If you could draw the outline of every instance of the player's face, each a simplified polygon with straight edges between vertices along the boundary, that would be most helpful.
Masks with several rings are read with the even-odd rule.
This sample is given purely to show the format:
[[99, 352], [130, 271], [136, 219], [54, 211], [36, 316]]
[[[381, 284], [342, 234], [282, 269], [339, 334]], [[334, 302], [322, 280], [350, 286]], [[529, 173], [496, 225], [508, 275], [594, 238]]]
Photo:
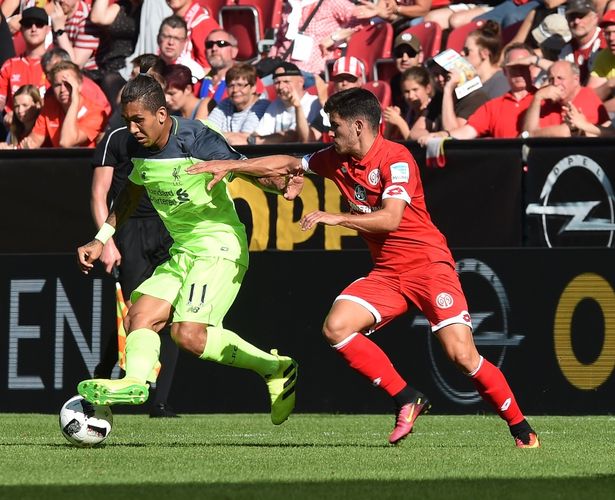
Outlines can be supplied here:
[[342, 119], [337, 113], [332, 113], [329, 115], [330, 125], [330, 134], [333, 140], [335, 151], [339, 154], [350, 154], [357, 149], [358, 143], [358, 138], [354, 122]]
[[40, 103], [35, 103], [34, 99], [28, 94], [21, 94], [14, 96], [13, 102], [14, 112], [17, 119], [22, 123], [31, 123], [36, 119], [38, 112], [41, 107]]
[[430, 85], [424, 86], [414, 80], [404, 80], [401, 85], [403, 96], [407, 103], [415, 109], [422, 109], [429, 103], [431, 90], [432, 90]]
[[593, 33], [598, 24], [598, 16], [595, 12], [591, 11], [585, 14], [575, 12], [571, 13], [566, 16], [571, 33], [574, 38], [579, 39]]
[[145, 108], [141, 101], [134, 101], [123, 105], [122, 115], [127, 125], [129, 131], [138, 142], [145, 147], [149, 148], [158, 144], [164, 131], [164, 124], [167, 118], [167, 110], [163, 107], [159, 108], [156, 112], [152, 112]]
[[161, 30], [158, 36], [158, 42], [161, 56], [169, 63], [173, 63], [178, 58], [182, 52], [186, 43], [187, 37], [186, 31], [181, 28], [173, 28], [167, 25], [164, 25]]

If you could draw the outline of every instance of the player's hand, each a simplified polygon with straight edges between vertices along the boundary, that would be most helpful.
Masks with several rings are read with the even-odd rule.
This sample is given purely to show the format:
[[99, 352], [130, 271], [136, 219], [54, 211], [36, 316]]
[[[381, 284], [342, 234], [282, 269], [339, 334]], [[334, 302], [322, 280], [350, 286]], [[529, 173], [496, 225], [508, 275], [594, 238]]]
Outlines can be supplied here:
[[299, 222], [302, 230], [305, 231], [310, 229], [314, 227], [317, 223], [334, 226], [339, 224], [345, 220], [344, 216], [340, 214], [333, 214], [321, 211], [315, 211], [308, 214], [302, 218]]
[[103, 245], [101, 241], [94, 239], [85, 245], [81, 246], [77, 250], [79, 266], [81, 270], [84, 274], [88, 274], [93, 267], [93, 263], [99, 258], [101, 254], [103, 249]]
[[283, 197], [288, 200], [292, 200], [296, 198], [301, 192], [303, 187], [304, 181], [303, 175], [288, 175], [286, 185], [283, 191]]
[[110, 238], [104, 246], [99, 260], [102, 262], [105, 267], [105, 271], [109, 274], [112, 274], [113, 268], [115, 266], [121, 266], [121, 254], [117, 248], [114, 242], [113, 238]]
[[192, 175], [207, 173], [213, 175], [213, 179], [207, 184], [207, 190], [209, 191], [231, 171], [235, 160], [211, 160], [213, 161], [199, 162], [187, 168], [186, 172]]

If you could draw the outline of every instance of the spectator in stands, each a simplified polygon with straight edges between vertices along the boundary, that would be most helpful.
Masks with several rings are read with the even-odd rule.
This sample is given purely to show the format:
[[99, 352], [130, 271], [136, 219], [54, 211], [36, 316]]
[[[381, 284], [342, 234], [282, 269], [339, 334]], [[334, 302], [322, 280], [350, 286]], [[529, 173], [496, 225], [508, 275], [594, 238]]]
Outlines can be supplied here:
[[162, 75], [166, 66], [161, 57], [154, 54], [146, 53], [136, 57], [131, 61], [132, 67], [130, 78], [134, 78], [141, 73], [148, 73], [150, 69], [157, 75]]
[[488, 96], [479, 88], [460, 98], [457, 97], [456, 90], [462, 81], [462, 77], [459, 72], [454, 70], [449, 72], [443, 68], [432, 59], [427, 66], [431, 73], [436, 87], [436, 91], [442, 92], [442, 110], [441, 121], [436, 125], [439, 130], [450, 131], [460, 127], [466, 123], [469, 116], [473, 114], [477, 108], [489, 100]]
[[434, 9], [424, 16], [424, 22], [433, 22], [439, 24], [443, 30], [458, 28], [468, 24], [476, 17], [493, 9], [493, 5], [500, 3], [496, 0], [490, 0], [479, 4], [464, 3], [455, 0], [445, 7]]
[[256, 89], [257, 75], [254, 66], [247, 64], [237, 64], [228, 70], [225, 76], [229, 97], [223, 101], [211, 111], [207, 119], [207, 123], [221, 131], [229, 143], [233, 145], [247, 144], [247, 139], [256, 129], [270, 102], [265, 99], [260, 99]]
[[0, 67], [6, 61], [11, 58], [16, 56], [15, 50], [11, 33], [5, 18], [0, 10]]
[[45, 38], [49, 31], [49, 19], [45, 10], [37, 7], [32, 7], [23, 11], [21, 18], [21, 31], [26, 47], [26, 51], [18, 57], [11, 58], [4, 63], [0, 69], [0, 112], [4, 109], [5, 113], [4, 122], [8, 127], [12, 120], [12, 94], [23, 85], [30, 84], [36, 86], [43, 97], [46, 89], [45, 77], [41, 63], [41, 58], [45, 52]]
[[392, 77], [390, 83], [392, 94], [392, 101], [393, 105], [399, 107], [403, 117], [407, 112], [407, 105], [401, 90], [401, 74], [406, 70], [423, 64], [424, 60], [424, 54], [419, 39], [415, 36], [409, 33], [402, 33], [395, 38], [393, 46], [393, 55], [398, 73]]
[[365, 69], [363, 62], [353, 56], [337, 58], [332, 70], [331, 80], [333, 83], [332, 94], [349, 88], [360, 87], [366, 82]]
[[505, 0], [489, 11], [478, 16], [473, 19], [475, 21], [482, 20], [484, 21], [491, 20], [496, 22], [505, 28], [523, 21], [528, 15], [532, 11], [538, 7], [544, 5], [548, 8], [553, 8], [564, 3], [566, 0]]
[[205, 72], [202, 66], [192, 58], [189, 52], [186, 52], [185, 48], [188, 42], [188, 30], [186, 22], [181, 16], [173, 15], [164, 19], [160, 25], [158, 37], [159, 54], [165, 64], [181, 64], [189, 68], [193, 76], [196, 80], [200, 80], [205, 76]]
[[375, 3], [368, 0], [358, 0], [360, 6], [355, 9], [355, 17], [362, 19], [368, 19], [376, 17], [392, 23], [396, 33], [400, 33], [413, 24], [416, 24], [422, 18], [429, 13], [432, 4], [431, 0], [377, 0]]
[[502, 43], [500, 26], [493, 21], [487, 21], [482, 26], [471, 32], [467, 38], [461, 54], [473, 65], [483, 85], [482, 89], [490, 99], [501, 96], [510, 90], [508, 82], [500, 67], [500, 62], [502, 50]]
[[368, 20], [360, 21], [353, 16], [354, 4], [349, 0], [327, 0], [320, 4], [302, 36], [297, 37], [298, 31], [303, 25], [316, 6], [316, 2], [300, 2], [285, 0], [283, 6], [282, 17], [274, 44], [269, 52], [268, 56], [283, 58], [299, 67], [304, 74], [306, 87], [312, 87], [315, 82], [314, 77], [323, 77], [326, 67], [326, 61], [332, 58], [333, 50], [341, 43], [351, 36], [355, 28], [368, 24]]
[[20, 143], [32, 130], [43, 105], [43, 102], [38, 89], [36, 86], [27, 84], [20, 87], [13, 95], [14, 105], [14, 110], [12, 120], [9, 129], [9, 134], [5, 143], [0, 143], [0, 149], [17, 149]]
[[[102, 89], [91, 79], [82, 73], [82, 84], [81, 93], [90, 100], [95, 102], [100, 106], [104, 108], [107, 114], [111, 114], [111, 106]], [[53, 67], [60, 62], [65, 61], [71, 62], [70, 56], [64, 49], [56, 47], [47, 51], [41, 59], [41, 63], [47, 82], [47, 88], [45, 91], [45, 96], [49, 89], [51, 80], [50, 75]]]
[[[205, 41], [209, 33], [215, 29], [221, 29], [216, 21], [210, 17], [209, 12], [200, 4], [198, 0], [166, 0], [166, 2], [172, 10], [174, 15], [182, 17], [185, 21], [187, 26], [188, 42], [184, 47], [184, 56], [188, 56], [196, 61], [203, 67], [207, 67], [207, 59], [205, 51]], [[195, 74], [193, 69], [193, 75]]]
[[583, 112], [570, 103], [562, 107], [564, 113], [564, 119], [570, 130], [576, 132], [576, 135], [582, 135], [590, 137], [615, 137], [615, 128], [613, 128], [613, 121], [609, 127], [596, 125], [590, 122], [583, 113]]
[[424, 146], [430, 139], [451, 137], [458, 139], [474, 139], [478, 137], [509, 138], [514, 138], [519, 136], [523, 130], [523, 120], [525, 112], [529, 106], [535, 91], [532, 85], [532, 79], [528, 65], [519, 62], [532, 55], [532, 48], [524, 44], [517, 43], [509, 46], [504, 51], [504, 72], [507, 77], [511, 90], [502, 96], [492, 99], [478, 108], [468, 119], [466, 124], [455, 129], [428, 134], [419, 138], [419, 143]]
[[48, 92], [41, 112], [30, 135], [20, 142], [20, 146], [26, 148], [35, 148], [47, 146], [58, 147], [94, 147], [96, 139], [101, 135], [108, 118], [108, 113], [100, 105], [90, 100], [81, 93], [82, 77], [80, 69], [74, 62], [62, 61], [51, 68], [50, 79], [52, 92]]
[[604, 15], [600, 23], [607, 47], [599, 52], [596, 57], [592, 68], [588, 86], [592, 88], [604, 103], [606, 108], [609, 113], [615, 113], [615, 99], [614, 95], [615, 85], [615, 10], [608, 10]]
[[577, 65], [568, 61], [557, 61], [549, 69], [549, 84], [539, 89], [534, 95], [524, 119], [524, 129], [529, 137], [569, 137], [578, 131], [571, 130], [568, 123], [564, 121], [562, 106], [570, 102], [577, 108], [582, 110], [589, 122], [595, 125], [608, 126], [610, 122], [608, 115], [600, 99], [590, 88], [580, 86], [580, 71]]
[[138, 35], [142, 3], [142, 0], [120, 0], [114, 3], [109, 0], [93, 0], [90, 20], [101, 28], [101, 41], [97, 55], [97, 62], [102, 75], [100, 83], [110, 103], [115, 106], [121, 89], [126, 82], [119, 72], [125, 65], [125, 59], [133, 53]]
[[100, 81], [100, 75], [96, 61], [96, 57], [100, 42], [100, 33], [98, 27], [89, 20], [90, 6], [83, 0], [56, 0], [53, 5], [53, 11], [50, 16], [53, 32], [54, 45], [67, 51], [72, 61], [85, 71], [94, 81]]
[[273, 144], [287, 142], [301, 142], [318, 141], [323, 134], [312, 125], [319, 119], [321, 107], [317, 96], [307, 93], [304, 88], [304, 78], [301, 71], [294, 63], [284, 62], [274, 72], [274, 81], [277, 97], [268, 107], [255, 132], [247, 138], [247, 143], [251, 145], [258, 144]]
[[211, 69], [201, 81], [198, 93], [199, 97], [206, 98], [208, 105], [208, 110], [210, 111], [227, 96], [225, 77], [226, 73], [234, 64], [238, 53], [237, 42], [236, 38], [228, 32], [217, 28], [209, 33], [205, 42], [205, 46], [207, 62]]
[[383, 119], [387, 123], [386, 134], [389, 138], [394, 138], [406, 140], [415, 140], [424, 135], [436, 130], [437, 123], [441, 112], [441, 94], [438, 99], [433, 99], [435, 94], [429, 71], [421, 66], [415, 66], [403, 72], [401, 80], [402, 92], [407, 103], [408, 111], [404, 118], [398, 106], [390, 106], [383, 111]]
[[166, 100], [168, 108], [176, 114], [185, 118], [194, 119], [203, 119], [208, 116], [206, 99], [196, 97], [193, 91], [192, 76], [189, 68], [180, 64], [172, 64], [166, 66], [162, 74], [164, 80], [166, 84], [165, 89]]

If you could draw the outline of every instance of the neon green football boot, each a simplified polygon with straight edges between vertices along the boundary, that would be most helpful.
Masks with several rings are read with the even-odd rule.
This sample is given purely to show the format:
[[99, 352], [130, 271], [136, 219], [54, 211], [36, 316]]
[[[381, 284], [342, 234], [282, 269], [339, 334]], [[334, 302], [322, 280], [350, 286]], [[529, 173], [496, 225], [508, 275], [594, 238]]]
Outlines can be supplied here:
[[81, 396], [92, 404], [101, 405], [130, 404], [133, 405], [143, 404], [148, 398], [149, 394], [149, 385], [136, 379], [126, 377], [121, 379], [91, 379], [82, 381], [78, 385], [78, 391]]
[[295, 391], [298, 369], [298, 365], [296, 361], [290, 357], [278, 355], [277, 349], [272, 349], [271, 354], [277, 357], [279, 361], [279, 367], [276, 373], [265, 377], [270, 396], [271, 406], [271, 420], [274, 425], [279, 425], [283, 423], [294, 409], [296, 396]]

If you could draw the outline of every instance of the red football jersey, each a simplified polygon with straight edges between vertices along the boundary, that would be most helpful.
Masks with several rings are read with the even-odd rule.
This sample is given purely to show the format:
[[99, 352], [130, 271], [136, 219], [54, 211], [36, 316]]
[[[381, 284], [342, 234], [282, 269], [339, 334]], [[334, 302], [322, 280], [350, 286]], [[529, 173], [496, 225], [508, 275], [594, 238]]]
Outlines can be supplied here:
[[446, 239], [434, 225], [426, 208], [423, 189], [417, 164], [408, 150], [402, 145], [389, 141], [378, 135], [374, 143], [364, 158], [358, 161], [348, 155], [339, 155], [332, 146], [305, 157], [303, 163], [305, 169], [332, 180], [337, 186], [355, 214], [370, 213], [380, 209], [385, 199], [392, 198], [405, 200], [407, 205], [398, 229], [388, 233], [373, 233], [359, 232], [368, 245], [375, 267], [384, 271], [397, 273], [416, 268], [431, 262], [446, 262], [454, 267], [454, 261], [446, 243]]

